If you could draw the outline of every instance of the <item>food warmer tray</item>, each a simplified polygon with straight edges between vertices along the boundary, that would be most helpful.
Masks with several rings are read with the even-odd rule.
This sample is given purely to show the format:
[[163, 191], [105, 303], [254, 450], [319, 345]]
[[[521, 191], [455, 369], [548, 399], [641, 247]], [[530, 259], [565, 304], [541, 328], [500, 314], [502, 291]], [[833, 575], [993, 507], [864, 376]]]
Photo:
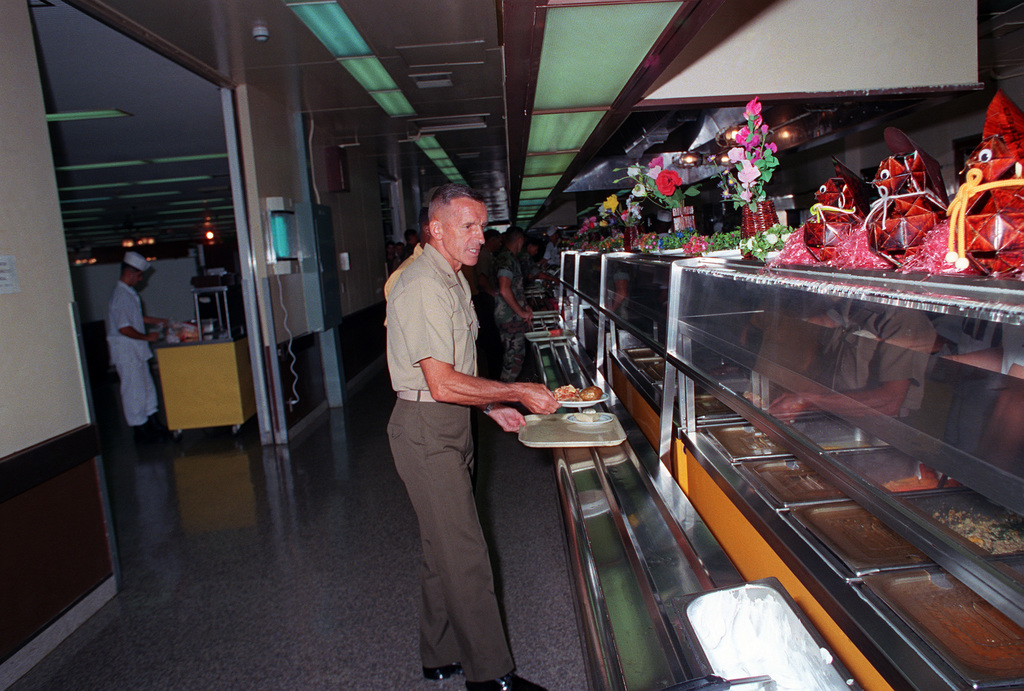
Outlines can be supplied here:
[[892, 610], [976, 688], [1019, 688], [1024, 682], [1024, 630], [952, 576], [937, 567], [867, 575], [862, 579], [866, 588]]
[[840, 502], [838, 503], [794, 508], [789, 514], [826, 545], [854, 574], [859, 575], [887, 569], [901, 568], [931, 563], [928, 557], [855, 502]]
[[782, 505], [790, 505], [839, 500], [848, 498], [840, 490], [823, 478], [815, 471], [800, 461], [793, 458], [762, 461], [750, 461], [739, 467], [750, 473], [772, 498]]
[[1024, 554], [1024, 519], [1017, 515], [991, 502], [973, 491], [961, 490], [911, 497], [905, 500], [951, 531], [957, 539], [987, 555], [1000, 556]]
[[939, 473], [912, 457], [892, 447], [875, 449], [838, 451], [833, 453], [833, 457], [839, 464], [847, 466], [853, 473], [869, 479], [877, 485], [893, 493], [898, 493], [937, 490], [961, 486], [958, 482]]

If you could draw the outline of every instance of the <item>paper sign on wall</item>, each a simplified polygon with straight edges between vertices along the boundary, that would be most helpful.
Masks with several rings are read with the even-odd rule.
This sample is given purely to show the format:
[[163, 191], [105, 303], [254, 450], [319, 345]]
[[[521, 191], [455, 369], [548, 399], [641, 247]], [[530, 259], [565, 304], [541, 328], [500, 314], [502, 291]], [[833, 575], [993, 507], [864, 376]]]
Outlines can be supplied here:
[[5, 256], [0, 256], [0, 294], [8, 294], [20, 292], [20, 287], [18, 282], [15, 264], [15, 258], [12, 254]]

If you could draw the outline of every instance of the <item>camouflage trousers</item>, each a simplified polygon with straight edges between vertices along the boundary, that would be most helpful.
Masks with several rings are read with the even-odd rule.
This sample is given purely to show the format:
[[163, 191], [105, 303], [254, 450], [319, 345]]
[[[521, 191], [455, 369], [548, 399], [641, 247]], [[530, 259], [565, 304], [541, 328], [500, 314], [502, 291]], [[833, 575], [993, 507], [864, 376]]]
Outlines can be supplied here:
[[517, 318], [511, 321], [497, 324], [503, 351], [500, 381], [507, 383], [515, 382], [523, 368], [526, 352], [526, 341], [525, 336], [527, 329], [527, 322]]

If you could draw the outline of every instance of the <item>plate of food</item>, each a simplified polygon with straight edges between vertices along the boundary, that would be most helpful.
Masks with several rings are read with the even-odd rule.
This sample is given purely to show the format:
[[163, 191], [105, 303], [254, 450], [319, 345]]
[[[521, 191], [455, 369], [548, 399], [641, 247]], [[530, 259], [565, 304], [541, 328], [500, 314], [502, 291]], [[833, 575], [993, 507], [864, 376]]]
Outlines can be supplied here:
[[608, 400], [608, 396], [598, 386], [592, 386], [579, 390], [573, 385], [560, 386], [553, 392], [555, 397], [563, 407], [575, 407], [580, 408], [592, 406]]
[[569, 422], [585, 426], [593, 426], [607, 424], [615, 418], [609, 413], [601, 413], [575, 412], [566, 416], [566, 418]]

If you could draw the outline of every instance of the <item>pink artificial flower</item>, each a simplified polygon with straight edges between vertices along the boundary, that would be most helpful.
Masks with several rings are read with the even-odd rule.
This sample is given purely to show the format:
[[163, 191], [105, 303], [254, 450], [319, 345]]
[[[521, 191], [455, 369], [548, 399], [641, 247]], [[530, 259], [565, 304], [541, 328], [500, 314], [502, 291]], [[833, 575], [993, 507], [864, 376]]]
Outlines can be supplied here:
[[770, 142], [767, 146], [767, 147], [773, 154], [777, 153], [778, 149], [777, 145], [774, 142]]
[[727, 154], [730, 162], [735, 163], [745, 160], [745, 156], [746, 152], [742, 147], [735, 147], [730, 149]]
[[769, 130], [769, 128], [766, 123], [761, 126], [761, 131], [763, 134], [767, 134]]
[[737, 133], [735, 137], [735, 142], [742, 145], [747, 142], [748, 138], [750, 135], [750, 130], [745, 124]]
[[746, 202], [750, 202], [752, 198], [752, 194], [749, 189], [745, 188], [740, 194], [741, 199]]
[[760, 176], [760, 170], [749, 161], [744, 159], [741, 163], [742, 169], [737, 173], [737, 178], [746, 186], [753, 182], [756, 178]]
[[651, 160], [648, 168], [656, 168], [660, 169], [664, 167], [663, 156], [658, 156]]
[[745, 114], [748, 118], [752, 116], [757, 116], [761, 114], [762, 108], [761, 103], [759, 102], [757, 96], [746, 105]]

